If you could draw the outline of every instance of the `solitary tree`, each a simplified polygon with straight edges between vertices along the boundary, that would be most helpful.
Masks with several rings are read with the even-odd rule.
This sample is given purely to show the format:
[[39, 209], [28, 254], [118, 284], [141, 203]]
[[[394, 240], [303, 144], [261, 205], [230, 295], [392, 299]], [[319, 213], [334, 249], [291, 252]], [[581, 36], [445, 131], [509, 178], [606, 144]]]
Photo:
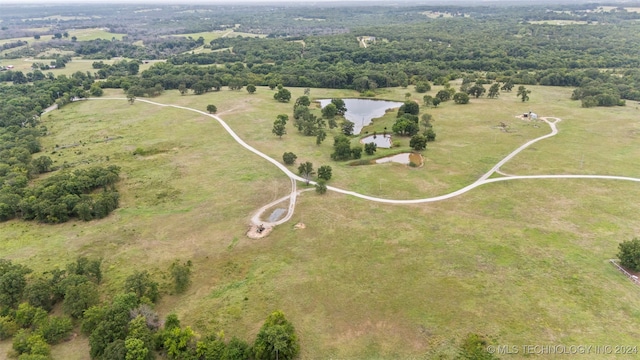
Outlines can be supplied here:
[[433, 126], [431, 123], [433, 121], [433, 117], [431, 114], [425, 113], [421, 116], [420, 124], [425, 127], [425, 131]]
[[459, 92], [455, 94], [454, 93], [453, 99], [456, 104], [468, 104], [469, 102], [469, 96], [467, 93]]
[[280, 102], [289, 102], [291, 98], [291, 94], [289, 90], [282, 88], [283, 89], [279, 89], [274, 95], [274, 99]]
[[254, 344], [255, 358], [259, 360], [270, 360], [274, 359], [278, 360], [295, 359], [299, 352], [299, 346], [298, 339], [293, 326], [284, 316], [281, 311], [275, 311], [268, 317], [258, 333]]
[[290, 165], [294, 164], [297, 157], [294, 153], [290, 152], [285, 152], [283, 155], [283, 162], [288, 165]]
[[423, 150], [426, 148], [427, 144], [427, 140], [425, 136], [418, 134], [417, 134], [412, 137], [410, 141], [410, 145], [414, 150], [419, 151]]
[[420, 111], [419, 108], [419, 104], [413, 101], [405, 101], [405, 103], [399, 107], [397, 114], [397, 117], [400, 117], [405, 114], [418, 115]]
[[285, 123], [277, 119], [276, 121], [275, 119], [273, 126], [272, 133], [277, 136], [281, 139], [284, 134], [286, 134], [286, 130]]
[[178, 91], [179, 91], [181, 95], [185, 95], [188, 91], [188, 88], [187, 88], [185, 83], [180, 83], [178, 87]]
[[476, 98], [478, 98], [483, 95], [486, 91], [486, 89], [480, 84], [476, 83], [467, 90], [468, 95], [472, 95]]
[[318, 178], [327, 181], [331, 179], [332, 175], [332, 170], [331, 166], [325, 165], [323, 166], [321, 166], [318, 170]]
[[618, 258], [620, 259], [621, 265], [625, 267], [634, 271], [640, 271], [640, 238], [634, 238], [634, 239], [620, 243], [619, 248]]
[[316, 144], [319, 145], [325, 140], [327, 135], [324, 129], [318, 129], [316, 132]]
[[256, 86], [253, 84], [248, 84], [246, 87], [247, 92], [250, 94], [252, 94], [256, 92]]
[[347, 136], [351, 136], [353, 134], [354, 128], [354, 123], [348, 120], [345, 120], [342, 125], [342, 133]]
[[518, 88], [517, 96], [521, 98], [522, 102], [529, 100], [529, 95], [531, 92], [531, 90], [526, 89], [526, 87], [522, 85]]
[[424, 95], [423, 98], [423, 104], [426, 106], [424, 107], [429, 107], [433, 105], [433, 97], [429, 95]]
[[211, 114], [215, 114], [217, 111], [217, 107], [215, 105], [209, 104], [208, 106], [207, 104], [206, 110]]
[[131, 89], [127, 92], [126, 98], [127, 96], [127, 100], [130, 104], [131, 106], [135, 101], [136, 97]]
[[427, 142], [435, 141], [436, 137], [436, 134], [432, 128], [428, 128], [424, 133], [425, 138], [426, 136]]
[[370, 143], [366, 143], [364, 147], [365, 153], [368, 155], [372, 155], [376, 152], [377, 148], [377, 147], [376, 143], [372, 142]]
[[499, 89], [505, 91], [510, 92], [514, 86], [514, 83], [510, 80], [508, 80], [508, 81], [504, 83], [502, 87]]
[[311, 103], [309, 97], [305, 95], [296, 99], [295, 106], [303, 105], [304, 106], [310, 106]]
[[338, 113], [338, 110], [335, 104], [331, 103], [322, 108], [322, 116], [328, 119], [335, 117]]
[[350, 149], [351, 153], [351, 156], [355, 159], [360, 159], [362, 155], [362, 147], [358, 146], [355, 146]]
[[191, 282], [190, 275], [191, 277], [191, 260], [186, 263], [180, 263], [177, 259], [170, 267], [170, 272], [172, 277], [174, 281], [174, 288], [177, 293], [182, 293], [187, 289]]
[[495, 98], [499, 96], [500, 87], [498, 83], [494, 83], [490, 88], [487, 96], [490, 98]]
[[301, 176], [305, 178], [307, 185], [309, 182], [310, 177], [316, 173], [313, 169], [313, 165], [312, 163], [307, 161], [307, 162], [300, 164], [298, 168], [298, 171]]
[[337, 98], [335, 98], [331, 100], [331, 103], [335, 105], [337, 109], [339, 115], [344, 116], [347, 110], [344, 100]]
[[438, 92], [435, 97], [436, 98], [440, 100], [440, 102], [444, 102], [449, 100], [451, 99], [451, 95], [449, 91], [443, 89], [443, 90], [438, 91]]
[[351, 151], [350, 142], [349, 138], [344, 135], [339, 135], [334, 138], [334, 153], [331, 154], [331, 157], [333, 160], [340, 161], [349, 159], [351, 156]]

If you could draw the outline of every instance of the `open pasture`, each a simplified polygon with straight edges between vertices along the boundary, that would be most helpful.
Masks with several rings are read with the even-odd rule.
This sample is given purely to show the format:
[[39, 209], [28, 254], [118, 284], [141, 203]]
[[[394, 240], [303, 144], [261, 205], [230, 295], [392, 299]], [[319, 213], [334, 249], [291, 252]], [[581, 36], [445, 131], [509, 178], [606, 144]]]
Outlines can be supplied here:
[[[638, 235], [640, 204], [632, 200], [640, 195], [640, 183], [597, 180], [517, 180], [488, 184], [448, 201], [410, 206], [379, 204], [332, 192], [322, 196], [309, 191], [300, 196], [292, 222], [277, 227], [266, 239], [252, 240], [244, 236], [253, 210], [288, 193], [290, 181], [275, 167], [240, 147], [213, 118], [188, 111], [136, 102], [129, 106], [121, 91], [108, 90], [104, 96], [124, 99], [80, 101], [42, 117], [51, 135], [43, 138], [44, 152], [61, 165], [115, 164], [122, 167], [120, 208], [107, 218], [87, 223], [75, 221], [53, 226], [15, 221], [0, 223], [0, 252], [15, 261], [28, 264], [36, 271], [62, 265], [79, 255], [103, 257], [105, 288], [114, 293], [133, 270], [147, 269], [160, 280], [174, 258], [194, 261], [193, 286], [182, 296], [165, 294], [156, 309], [163, 315], [175, 310], [182, 321], [203, 335], [224, 329], [226, 336], [252, 339], [267, 313], [281, 308], [297, 329], [301, 342], [301, 358], [420, 358], [455, 354], [457, 342], [469, 332], [489, 335], [500, 344], [635, 344], [640, 333], [640, 290], [606, 261], [616, 255], [618, 243]], [[513, 93], [502, 93], [498, 99], [472, 99], [468, 106], [447, 102], [429, 110], [437, 136], [424, 153], [425, 165], [417, 170], [397, 163], [354, 167], [329, 160], [335, 129], [319, 147], [313, 137], [300, 136], [290, 122], [281, 141], [270, 132], [277, 114], [290, 114], [303, 89], [292, 88], [292, 103], [277, 103], [270, 89], [260, 86], [255, 94], [227, 89], [198, 96], [169, 91], [152, 101], [202, 109], [215, 104], [219, 114], [244, 141], [280, 161], [283, 151], [293, 151], [301, 160], [334, 167], [330, 185], [381, 197], [403, 199], [431, 197], [454, 191], [472, 182], [524, 142], [550, 132], [543, 121], [524, 121], [515, 117], [525, 112], [561, 118], [559, 135], [537, 143], [502, 167], [508, 174], [602, 174], [640, 177], [638, 108], [632, 103], [625, 107], [586, 109], [569, 99], [572, 89], [531, 86], [531, 100], [523, 104]], [[408, 91], [417, 102], [423, 97], [410, 87], [383, 90], [378, 97], [403, 102]], [[311, 98], [356, 97], [357, 93], [347, 90], [311, 89]], [[391, 127], [396, 115], [390, 112], [367, 129], [370, 133]], [[62, 343], [53, 350], [68, 354], [74, 343]], [[150, 151], [146, 157], [132, 154], [138, 147]], [[400, 149], [409, 147], [407, 138], [399, 139]], [[435, 87], [427, 94], [434, 95], [441, 87]], [[293, 228], [300, 221], [306, 229]], [[509, 131], [498, 128], [503, 121]]]

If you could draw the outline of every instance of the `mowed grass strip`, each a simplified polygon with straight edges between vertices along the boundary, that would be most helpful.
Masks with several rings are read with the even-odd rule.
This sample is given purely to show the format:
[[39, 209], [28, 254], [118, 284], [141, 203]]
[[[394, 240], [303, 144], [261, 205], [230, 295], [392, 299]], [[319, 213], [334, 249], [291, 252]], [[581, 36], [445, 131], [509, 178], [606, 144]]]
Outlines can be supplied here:
[[[202, 334], [223, 330], [227, 335], [252, 340], [268, 313], [281, 308], [294, 324], [302, 341], [302, 358], [414, 358], [455, 352], [456, 340], [470, 332], [493, 335], [503, 344], [635, 344], [639, 319], [639, 289], [606, 262], [617, 253], [617, 243], [637, 235], [639, 204], [629, 200], [640, 195], [639, 184], [619, 181], [585, 180], [523, 180], [489, 184], [445, 202], [408, 206], [379, 204], [330, 192], [322, 197], [310, 191], [301, 195], [293, 219], [259, 241], [244, 237], [252, 211], [288, 192], [288, 181], [276, 168], [237, 145], [212, 118], [187, 111], [122, 100], [96, 100], [72, 104], [43, 118], [51, 134], [43, 139], [44, 151], [58, 162], [81, 166], [112, 164], [122, 166], [121, 207], [107, 219], [86, 223], [76, 221], [54, 226], [13, 221], [0, 224], [0, 253], [40, 271], [63, 265], [80, 254], [105, 258], [105, 298], [120, 289], [126, 276], [135, 270], [148, 269], [160, 280], [174, 258], [194, 261], [193, 284], [184, 296], [165, 295], [156, 309], [163, 315], [173, 311]], [[437, 139], [424, 153], [427, 163], [418, 169], [392, 164], [354, 167], [330, 161], [332, 138], [317, 147], [314, 138], [301, 137], [289, 122], [288, 133], [281, 141], [270, 132], [277, 113], [290, 113], [295, 99], [304, 89], [293, 89], [293, 103], [281, 104], [272, 100], [272, 91], [260, 87], [255, 95], [229, 90], [197, 96], [168, 91], [155, 101], [204, 109], [214, 103], [220, 115], [250, 144], [279, 160], [283, 151], [294, 151], [300, 160], [335, 168], [331, 184], [386, 197], [434, 196], [470, 183], [523, 142], [549, 132], [547, 125], [515, 119], [515, 115], [531, 110], [542, 116], [561, 116], [560, 135], [534, 145], [537, 150], [517, 156], [503, 169], [510, 173], [579, 173], [580, 167], [566, 158], [578, 149], [598, 159], [617, 158], [613, 161], [590, 162], [591, 171], [633, 176], [635, 153], [628, 150], [633, 140], [619, 141], [624, 128], [634, 129], [635, 108], [583, 109], [568, 99], [572, 89], [532, 87], [531, 102], [522, 105], [513, 93], [503, 93], [499, 99], [472, 99], [469, 105], [444, 104], [432, 110]], [[310, 89], [313, 98], [355, 96], [350, 91]], [[380, 97], [403, 101], [406, 89], [391, 89]], [[503, 133], [494, 126], [505, 121], [513, 132]], [[105, 96], [123, 96], [122, 92], [109, 90]], [[53, 351], [69, 352], [66, 342]], [[304, 222], [306, 229], [294, 229], [296, 222]], [[139, 148], [150, 155], [132, 155]], [[381, 123], [394, 121], [391, 113]]]

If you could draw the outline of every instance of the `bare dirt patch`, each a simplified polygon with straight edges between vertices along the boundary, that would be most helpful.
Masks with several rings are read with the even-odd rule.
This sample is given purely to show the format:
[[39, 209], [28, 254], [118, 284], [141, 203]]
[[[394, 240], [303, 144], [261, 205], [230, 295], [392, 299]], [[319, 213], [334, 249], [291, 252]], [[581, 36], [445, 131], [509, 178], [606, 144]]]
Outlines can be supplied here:
[[269, 235], [273, 228], [268, 226], [263, 226], [263, 230], [259, 231], [259, 225], [252, 225], [249, 229], [246, 234], [248, 238], [254, 239], [258, 239], [263, 238]]

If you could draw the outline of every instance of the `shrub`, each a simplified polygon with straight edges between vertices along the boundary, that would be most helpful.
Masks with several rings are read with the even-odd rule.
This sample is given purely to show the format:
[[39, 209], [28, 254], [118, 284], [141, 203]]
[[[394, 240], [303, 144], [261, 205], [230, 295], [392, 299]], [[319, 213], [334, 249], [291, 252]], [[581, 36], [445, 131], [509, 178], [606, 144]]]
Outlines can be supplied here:
[[171, 276], [174, 282], [174, 288], [177, 293], [181, 293], [185, 291], [189, 286], [191, 282], [190, 276], [191, 274], [191, 260], [183, 264], [176, 260], [170, 267]]

